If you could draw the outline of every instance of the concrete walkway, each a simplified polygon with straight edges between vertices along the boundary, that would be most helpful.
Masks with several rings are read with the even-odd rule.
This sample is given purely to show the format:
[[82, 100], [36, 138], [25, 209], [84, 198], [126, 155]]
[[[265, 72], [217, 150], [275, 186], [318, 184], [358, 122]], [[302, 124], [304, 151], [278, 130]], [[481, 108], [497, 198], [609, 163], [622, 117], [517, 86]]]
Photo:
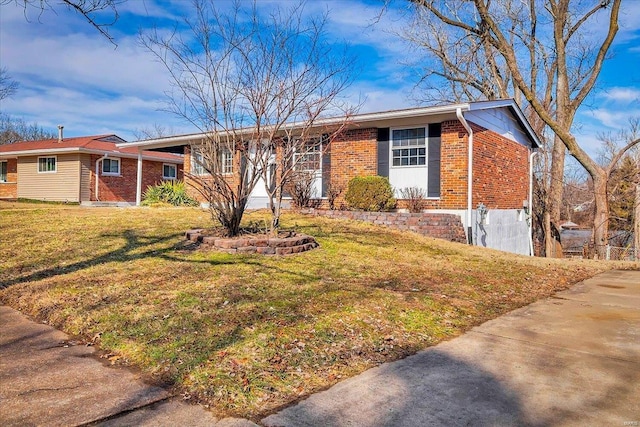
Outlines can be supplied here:
[[[298, 404], [261, 420], [265, 426], [498, 426], [509, 425], [556, 426], [591, 425], [640, 426], [640, 272], [612, 271], [597, 276], [551, 298], [535, 303], [477, 327], [466, 334], [402, 360], [377, 367], [312, 396]], [[14, 310], [0, 305], [0, 426], [44, 425], [49, 426], [91, 425], [110, 426], [256, 426], [249, 421], [240, 419], [217, 419], [201, 407], [186, 404], [163, 389], [147, 385], [129, 370], [107, 366], [95, 357], [93, 348], [71, 343], [68, 336], [48, 326], [32, 322]]]
[[103, 426], [207, 426], [226, 427], [247, 427], [256, 425], [246, 420], [234, 419], [217, 420], [212, 414], [201, 407], [184, 403], [178, 398], [173, 398], [167, 390], [146, 384], [130, 371], [120, 367], [110, 367], [94, 356], [95, 348], [70, 342], [67, 335], [49, 326], [33, 322], [18, 312], [6, 306], [0, 306], [0, 426], [76, 426], [88, 424]]
[[313, 395], [300, 403], [262, 420], [265, 426], [520, 426], [640, 426], [640, 271], [612, 271], [597, 276], [551, 298], [537, 302], [479, 326], [464, 335], [397, 362], [382, 365], [338, 384], [326, 391]]

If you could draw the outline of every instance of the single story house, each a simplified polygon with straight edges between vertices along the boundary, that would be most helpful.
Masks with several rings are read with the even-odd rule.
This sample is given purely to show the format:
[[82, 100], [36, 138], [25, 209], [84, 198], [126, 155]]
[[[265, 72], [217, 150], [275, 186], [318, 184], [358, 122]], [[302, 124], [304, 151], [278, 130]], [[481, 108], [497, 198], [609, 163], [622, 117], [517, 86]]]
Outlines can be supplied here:
[[[169, 153], [141, 151], [136, 148], [119, 148], [115, 144], [127, 142], [116, 135], [104, 135], [63, 138], [61, 126], [58, 139], [19, 142], [0, 146], [0, 199], [15, 199], [22, 198], [49, 201], [78, 202], [82, 204], [92, 204], [103, 202], [126, 204], [136, 204], [136, 184], [138, 180], [144, 188], [165, 180], [182, 179], [183, 156]], [[142, 165], [143, 175], [138, 175], [138, 164]]]
[[[378, 175], [388, 177], [399, 199], [401, 188], [420, 187], [426, 195], [426, 212], [458, 213], [465, 228], [468, 241], [478, 245], [524, 254], [532, 254], [531, 225], [529, 214], [532, 203], [532, 158], [540, 142], [518, 105], [512, 99], [465, 103], [360, 114], [350, 117], [343, 131], [326, 142], [314, 159], [316, 195], [324, 199], [328, 185], [344, 185], [355, 176]], [[199, 173], [191, 148], [200, 145], [207, 135], [200, 133], [118, 144], [119, 147], [133, 147], [141, 149], [171, 151], [185, 154], [185, 169], [192, 174]], [[264, 185], [258, 185], [252, 194], [249, 207], [265, 207], [267, 202]], [[333, 124], [344, 123], [343, 117], [317, 120], [318, 135]]]

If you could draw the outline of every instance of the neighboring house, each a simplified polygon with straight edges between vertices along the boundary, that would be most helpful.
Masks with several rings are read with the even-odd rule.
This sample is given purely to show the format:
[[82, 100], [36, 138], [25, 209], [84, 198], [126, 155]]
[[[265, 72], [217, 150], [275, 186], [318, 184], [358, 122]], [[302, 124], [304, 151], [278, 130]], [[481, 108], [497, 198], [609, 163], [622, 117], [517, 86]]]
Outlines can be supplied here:
[[104, 135], [68, 138], [62, 138], [61, 131], [58, 139], [19, 142], [0, 146], [0, 199], [16, 199], [20, 198], [50, 201], [75, 202], [86, 204], [101, 202], [132, 204], [136, 202], [136, 190], [138, 161], [141, 160], [143, 173], [141, 183], [144, 188], [165, 180], [182, 179], [183, 156], [174, 154], [144, 151], [140, 152], [135, 148], [118, 148], [115, 143], [124, 143], [124, 140], [115, 135]]
[[[306, 155], [316, 172], [315, 189], [321, 198], [325, 197], [328, 186], [345, 186], [351, 178], [358, 176], [377, 175], [388, 177], [399, 199], [401, 188], [418, 187], [425, 191], [427, 211], [459, 214], [469, 240], [475, 244], [523, 254], [532, 254], [529, 214], [532, 202], [531, 190], [532, 154], [540, 142], [514, 100], [499, 100], [361, 114], [351, 117], [345, 130], [319, 149], [316, 156]], [[121, 144], [117, 146], [161, 150], [174, 150], [185, 153], [185, 169], [196, 175], [199, 171], [190, 155], [192, 146], [197, 146], [204, 139], [205, 134], [194, 134]], [[265, 207], [267, 202], [263, 184], [254, 190], [249, 207]], [[318, 120], [318, 134], [335, 124], [342, 123], [344, 118]]]

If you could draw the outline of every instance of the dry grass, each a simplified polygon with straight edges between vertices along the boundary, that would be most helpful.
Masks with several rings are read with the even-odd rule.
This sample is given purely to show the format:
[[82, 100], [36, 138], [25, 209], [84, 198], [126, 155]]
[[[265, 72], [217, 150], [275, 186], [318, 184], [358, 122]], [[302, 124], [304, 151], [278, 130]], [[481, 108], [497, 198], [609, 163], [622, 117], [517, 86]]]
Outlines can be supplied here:
[[[95, 339], [111, 361], [136, 366], [152, 379], [172, 386], [187, 398], [204, 403], [219, 415], [231, 414], [255, 418], [380, 363], [397, 359], [459, 334], [474, 325], [545, 296], [606, 269], [629, 264], [535, 259], [490, 251], [356, 223], [289, 215], [283, 218], [284, 225], [316, 236], [320, 249], [287, 258], [194, 251], [182, 246], [182, 234], [187, 228], [209, 226], [208, 213], [188, 208], [139, 209], [89, 208], [0, 202], [0, 229], [4, 245], [0, 268], [0, 301], [88, 341]], [[251, 213], [246, 221], [261, 221], [262, 213]]]

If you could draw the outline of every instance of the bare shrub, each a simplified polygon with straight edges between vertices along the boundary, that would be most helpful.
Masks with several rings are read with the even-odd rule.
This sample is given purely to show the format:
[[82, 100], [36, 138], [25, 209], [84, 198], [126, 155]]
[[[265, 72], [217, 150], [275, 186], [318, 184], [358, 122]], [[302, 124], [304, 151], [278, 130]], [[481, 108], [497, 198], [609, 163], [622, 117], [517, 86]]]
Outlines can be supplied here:
[[402, 199], [406, 201], [408, 210], [413, 213], [419, 213], [424, 209], [425, 205], [425, 200], [426, 196], [425, 192], [422, 188], [416, 187], [405, 187], [400, 190], [400, 195]]
[[311, 207], [312, 199], [317, 195], [314, 187], [315, 175], [313, 172], [307, 171], [297, 171], [292, 176], [290, 181], [287, 186], [287, 189], [291, 196], [292, 200], [293, 206], [297, 208], [306, 208]]
[[344, 185], [340, 184], [329, 184], [327, 187], [327, 191], [326, 193], [327, 197], [327, 201], [329, 205], [330, 210], [336, 210], [336, 202], [337, 198], [341, 195], [344, 190]]

